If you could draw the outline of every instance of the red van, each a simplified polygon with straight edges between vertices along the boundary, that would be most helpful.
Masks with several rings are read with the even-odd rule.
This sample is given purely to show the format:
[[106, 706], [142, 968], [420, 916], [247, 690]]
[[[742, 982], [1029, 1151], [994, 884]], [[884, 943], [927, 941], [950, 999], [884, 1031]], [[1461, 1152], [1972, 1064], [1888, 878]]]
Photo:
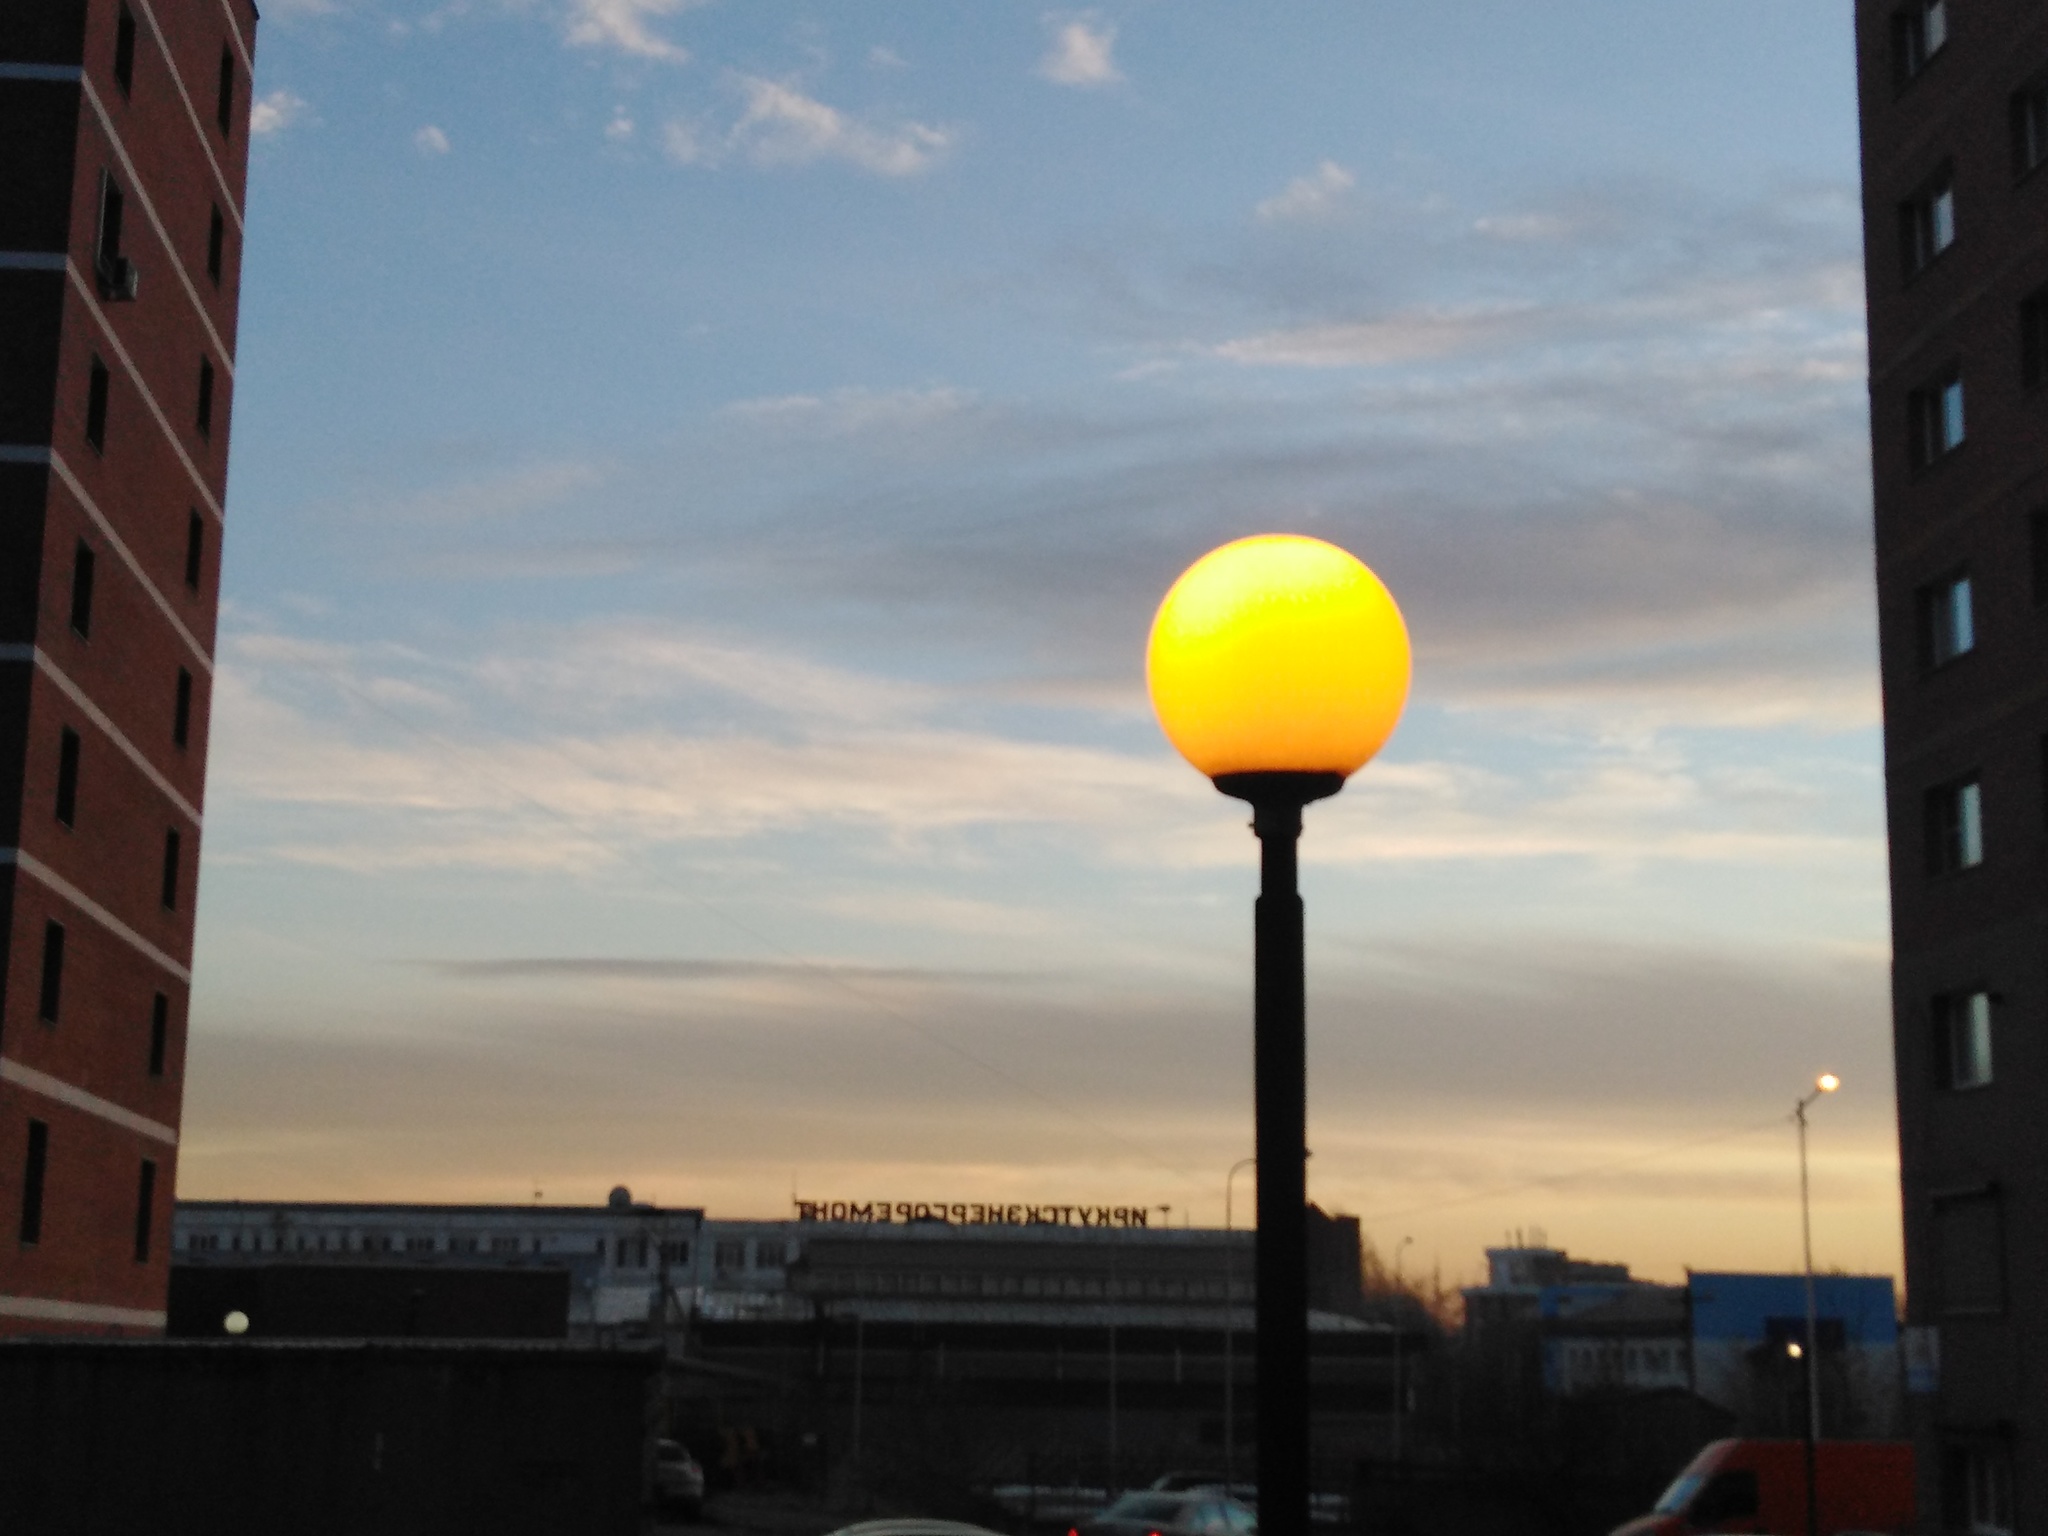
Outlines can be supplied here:
[[[1612, 1536], [1687, 1536], [1691, 1533], [1769, 1533], [1773, 1536], [1803, 1536], [1807, 1529], [1806, 1464], [1803, 1440], [1716, 1440], [1703, 1449], [1658, 1500], [1651, 1513], [1618, 1527]], [[1817, 1536], [1846, 1536], [1850, 1533], [1907, 1533], [1914, 1528], [1916, 1517], [1912, 1447], [1904, 1442], [1822, 1441], [1816, 1447]]]

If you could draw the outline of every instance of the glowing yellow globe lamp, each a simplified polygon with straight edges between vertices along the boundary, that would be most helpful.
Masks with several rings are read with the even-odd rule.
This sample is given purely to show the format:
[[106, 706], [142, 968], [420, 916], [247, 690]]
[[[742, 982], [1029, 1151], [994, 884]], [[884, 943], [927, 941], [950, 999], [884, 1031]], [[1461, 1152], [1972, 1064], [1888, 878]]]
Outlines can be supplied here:
[[1374, 573], [1354, 556], [1329, 543], [1299, 535], [1262, 535], [1229, 543], [1201, 558], [1175, 582], [1156, 613], [1148, 647], [1147, 668], [1151, 699], [1166, 736], [1186, 759], [1231, 794], [1246, 786], [1241, 776], [1276, 773], [1345, 779], [1373, 757], [1391, 736], [1407, 700], [1412, 666], [1406, 626], [1390, 592]]
[[1269, 1536], [1308, 1536], [1309, 1483], [1304, 952], [1297, 855], [1304, 805], [1333, 794], [1386, 744], [1403, 712], [1411, 680], [1411, 651], [1403, 617], [1384, 584], [1356, 557], [1326, 542], [1298, 535], [1270, 534], [1234, 541], [1199, 559], [1171, 586], [1154, 619], [1147, 654], [1148, 686], [1158, 720], [1174, 747], [1224, 793], [1250, 802], [1261, 847], [1261, 891], [1255, 906], [1256, 1329], [1260, 1405], [1257, 1421], [1261, 1529]]

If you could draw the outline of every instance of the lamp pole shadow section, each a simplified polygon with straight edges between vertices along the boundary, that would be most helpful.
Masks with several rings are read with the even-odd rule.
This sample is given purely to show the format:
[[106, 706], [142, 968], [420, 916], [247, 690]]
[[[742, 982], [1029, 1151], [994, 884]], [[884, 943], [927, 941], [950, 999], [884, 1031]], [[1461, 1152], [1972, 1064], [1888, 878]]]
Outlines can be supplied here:
[[1255, 906], [1255, 998], [1254, 1045], [1257, 1224], [1255, 1241], [1258, 1489], [1262, 1536], [1307, 1536], [1310, 1465], [1310, 1406], [1307, 1249], [1304, 909], [1298, 886], [1298, 847], [1304, 805], [1336, 793], [1344, 781], [1338, 774], [1265, 772], [1217, 776], [1218, 790], [1252, 804], [1254, 830], [1261, 843], [1261, 890]]

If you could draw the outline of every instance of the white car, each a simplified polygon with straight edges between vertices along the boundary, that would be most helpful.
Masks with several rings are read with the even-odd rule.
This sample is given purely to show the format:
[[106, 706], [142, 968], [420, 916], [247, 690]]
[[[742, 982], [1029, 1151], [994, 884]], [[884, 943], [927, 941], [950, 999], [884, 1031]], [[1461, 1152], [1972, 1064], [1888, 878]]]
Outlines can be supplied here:
[[680, 1442], [659, 1438], [655, 1443], [653, 1473], [653, 1499], [657, 1507], [676, 1510], [687, 1520], [694, 1521], [701, 1517], [705, 1488], [705, 1475], [701, 1466]]

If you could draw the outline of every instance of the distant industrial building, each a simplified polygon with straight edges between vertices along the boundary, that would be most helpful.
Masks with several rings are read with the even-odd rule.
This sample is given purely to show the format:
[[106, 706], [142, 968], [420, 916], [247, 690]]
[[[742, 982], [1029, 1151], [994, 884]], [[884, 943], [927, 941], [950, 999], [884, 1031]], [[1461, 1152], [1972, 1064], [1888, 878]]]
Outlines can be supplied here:
[[179, 1129], [230, 424], [256, 7], [248, 0], [11, 0], [0, 7], [0, 1333], [150, 1334], [163, 1328]]
[[1914, 1432], [1923, 1530], [2048, 1531], [2048, 1378], [2032, 1364], [2048, 1356], [2048, 1158], [2040, 1130], [2048, 1083], [2048, 542], [2048, 10], [2035, 0], [1857, 0], [1856, 13], [1878, 621], [1883, 691], [1893, 947], [1893, 1015]]

